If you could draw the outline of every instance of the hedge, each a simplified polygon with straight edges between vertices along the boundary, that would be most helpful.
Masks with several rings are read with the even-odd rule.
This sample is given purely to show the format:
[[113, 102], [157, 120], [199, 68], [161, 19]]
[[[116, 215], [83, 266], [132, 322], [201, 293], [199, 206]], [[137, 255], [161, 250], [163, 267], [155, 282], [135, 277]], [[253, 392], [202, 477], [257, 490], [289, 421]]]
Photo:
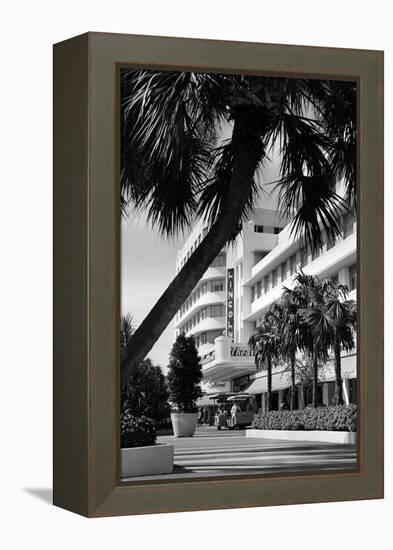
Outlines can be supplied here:
[[121, 448], [140, 447], [154, 445], [156, 442], [156, 428], [153, 420], [148, 418], [145, 416], [137, 417], [132, 415], [129, 409], [122, 411], [120, 420], [121, 424]]
[[356, 432], [357, 420], [357, 406], [352, 404], [347, 406], [340, 406], [318, 407], [316, 408], [308, 407], [303, 410], [287, 411], [271, 411], [258, 414], [254, 419], [251, 428], [265, 430], [307, 430], [330, 431], [341, 431]]

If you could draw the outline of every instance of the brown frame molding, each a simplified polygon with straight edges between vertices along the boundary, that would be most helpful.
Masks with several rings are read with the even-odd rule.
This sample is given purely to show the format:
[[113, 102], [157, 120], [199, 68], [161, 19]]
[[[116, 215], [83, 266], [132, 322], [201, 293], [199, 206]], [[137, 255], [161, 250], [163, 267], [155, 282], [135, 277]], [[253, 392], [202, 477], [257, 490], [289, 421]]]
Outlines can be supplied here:
[[[98, 33], [89, 33], [57, 44], [54, 50], [54, 504], [90, 517], [364, 499], [383, 498], [383, 52], [372, 51]], [[358, 230], [359, 319], [358, 360], [361, 401], [360, 413], [361, 433], [359, 440], [360, 468], [354, 472], [229, 477], [181, 480], [121, 483], [118, 474], [119, 435], [118, 430], [119, 375], [118, 360], [119, 284], [119, 246], [117, 121], [119, 68], [132, 65], [167, 68], [357, 80], [359, 87]]]

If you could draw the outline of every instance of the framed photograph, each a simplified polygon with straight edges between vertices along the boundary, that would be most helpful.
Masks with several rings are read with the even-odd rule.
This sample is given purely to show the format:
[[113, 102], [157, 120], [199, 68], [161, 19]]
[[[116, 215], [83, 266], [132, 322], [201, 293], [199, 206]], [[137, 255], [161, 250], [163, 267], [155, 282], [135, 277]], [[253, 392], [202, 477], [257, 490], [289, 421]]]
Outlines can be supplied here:
[[383, 498], [383, 52], [374, 51], [94, 33], [87, 33], [54, 46], [54, 504], [89, 517]]

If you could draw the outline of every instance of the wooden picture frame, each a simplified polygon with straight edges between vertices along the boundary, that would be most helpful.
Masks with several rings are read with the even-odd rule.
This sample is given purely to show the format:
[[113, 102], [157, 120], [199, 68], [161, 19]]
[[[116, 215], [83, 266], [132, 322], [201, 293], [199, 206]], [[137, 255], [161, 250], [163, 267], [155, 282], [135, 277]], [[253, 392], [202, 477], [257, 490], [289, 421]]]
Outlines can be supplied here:
[[[90, 517], [366, 499], [383, 498], [383, 52], [373, 51], [98, 33], [88, 33], [54, 45], [54, 417], [54, 505]], [[359, 469], [355, 472], [280, 475], [140, 482], [126, 484], [119, 481], [119, 430], [118, 426], [119, 380], [118, 320], [119, 316], [119, 191], [117, 138], [118, 88], [118, 68], [133, 65], [149, 68], [166, 68], [276, 75], [327, 77], [356, 80], [359, 86], [358, 109], [359, 128], [358, 151], [358, 247], [359, 307], [358, 367], [360, 386], [360, 408]]]

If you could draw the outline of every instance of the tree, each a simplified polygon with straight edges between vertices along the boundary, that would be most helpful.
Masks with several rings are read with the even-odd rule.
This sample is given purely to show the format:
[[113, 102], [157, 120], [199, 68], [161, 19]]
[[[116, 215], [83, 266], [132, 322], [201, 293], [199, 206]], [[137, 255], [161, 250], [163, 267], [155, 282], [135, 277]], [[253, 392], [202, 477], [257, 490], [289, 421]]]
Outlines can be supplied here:
[[315, 276], [306, 274], [300, 269], [295, 277], [295, 286], [292, 291], [292, 299], [297, 305], [302, 325], [302, 347], [307, 350], [312, 361], [313, 376], [312, 383], [312, 406], [316, 408], [319, 404], [318, 389], [318, 374], [320, 361], [327, 361], [330, 342], [326, 327], [318, 318], [318, 309], [321, 299], [321, 287], [319, 279]]
[[249, 340], [249, 345], [253, 354], [254, 354], [257, 371], [261, 371], [265, 362], [266, 362], [267, 372], [267, 411], [270, 411], [272, 407], [272, 362], [279, 357], [280, 344], [281, 344], [278, 328], [274, 315], [269, 311], [265, 316], [263, 321], [256, 329]]
[[299, 308], [307, 306], [302, 293], [298, 293], [298, 289], [291, 289], [283, 286], [284, 290], [280, 299], [272, 305], [271, 310], [276, 320], [279, 334], [279, 350], [281, 357], [289, 362], [291, 375], [290, 409], [294, 410], [295, 406], [296, 386], [296, 353], [305, 349], [308, 344], [308, 336], [309, 330]]
[[195, 412], [197, 409], [196, 404], [196, 400], [202, 396], [201, 386], [202, 376], [202, 368], [196, 347], [194, 338], [191, 336], [187, 337], [182, 332], [177, 338], [171, 350], [167, 376], [170, 398], [173, 405], [177, 407], [179, 412]]
[[[121, 406], [123, 411], [131, 411], [132, 415], [137, 417], [146, 416], [156, 421], [169, 417], [170, 410], [168, 399], [169, 395], [165, 378], [160, 367], [153, 365], [151, 359], [146, 359], [138, 364], [133, 370], [127, 384], [123, 389]], [[121, 360], [123, 360], [126, 347], [132, 336], [135, 331], [132, 314], [128, 314], [120, 318], [120, 352]]]
[[165, 378], [159, 366], [154, 366], [149, 358], [139, 364], [137, 368], [133, 370], [129, 382], [126, 400], [123, 408], [131, 411], [133, 415], [138, 417], [145, 416], [159, 422], [161, 420], [169, 417], [170, 409], [168, 402], [169, 396], [168, 390]]
[[343, 399], [341, 365], [341, 349], [351, 351], [355, 346], [356, 302], [352, 300], [346, 300], [348, 293], [348, 289], [346, 285], [339, 284], [337, 281], [326, 281], [319, 284], [315, 297], [312, 309], [307, 310], [306, 315], [306, 319], [310, 326], [314, 339], [323, 347], [330, 347], [333, 352], [335, 371], [335, 403], [340, 406], [344, 403]]
[[[343, 175], [349, 197], [353, 197], [356, 159], [356, 84], [349, 82], [324, 81], [232, 75], [136, 70], [125, 70], [121, 79], [121, 201], [123, 213], [127, 214], [130, 208], [147, 211], [148, 220], [160, 229], [163, 235], [171, 236], [188, 227], [198, 218], [205, 219], [209, 226], [208, 233], [138, 328], [127, 345], [122, 364], [122, 386], [126, 384], [132, 369], [145, 357], [220, 250], [238, 234], [242, 221], [252, 209], [261, 189], [260, 172], [272, 151], [280, 151], [281, 177], [277, 183], [283, 214], [294, 214], [292, 229], [297, 236], [300, 232], [311, 246], [318, 246], [322, 241], [322, 229], [332, 239], [339, 234], [339, 217], [344, 201], [334, 192], [337, 175]], [[232, 136], [227, 142], [219, 143], [218, 128], [224, 123], [232, 127]]]
[[135, 330], [133, 323], [133, 319], [132, 315], [128, 313], [126, 316], [121, 316], [120, 323], [120, 349], [121, 361], [124, 361], [125, 352], [127, 345], [131, 338], [131, 337]]

